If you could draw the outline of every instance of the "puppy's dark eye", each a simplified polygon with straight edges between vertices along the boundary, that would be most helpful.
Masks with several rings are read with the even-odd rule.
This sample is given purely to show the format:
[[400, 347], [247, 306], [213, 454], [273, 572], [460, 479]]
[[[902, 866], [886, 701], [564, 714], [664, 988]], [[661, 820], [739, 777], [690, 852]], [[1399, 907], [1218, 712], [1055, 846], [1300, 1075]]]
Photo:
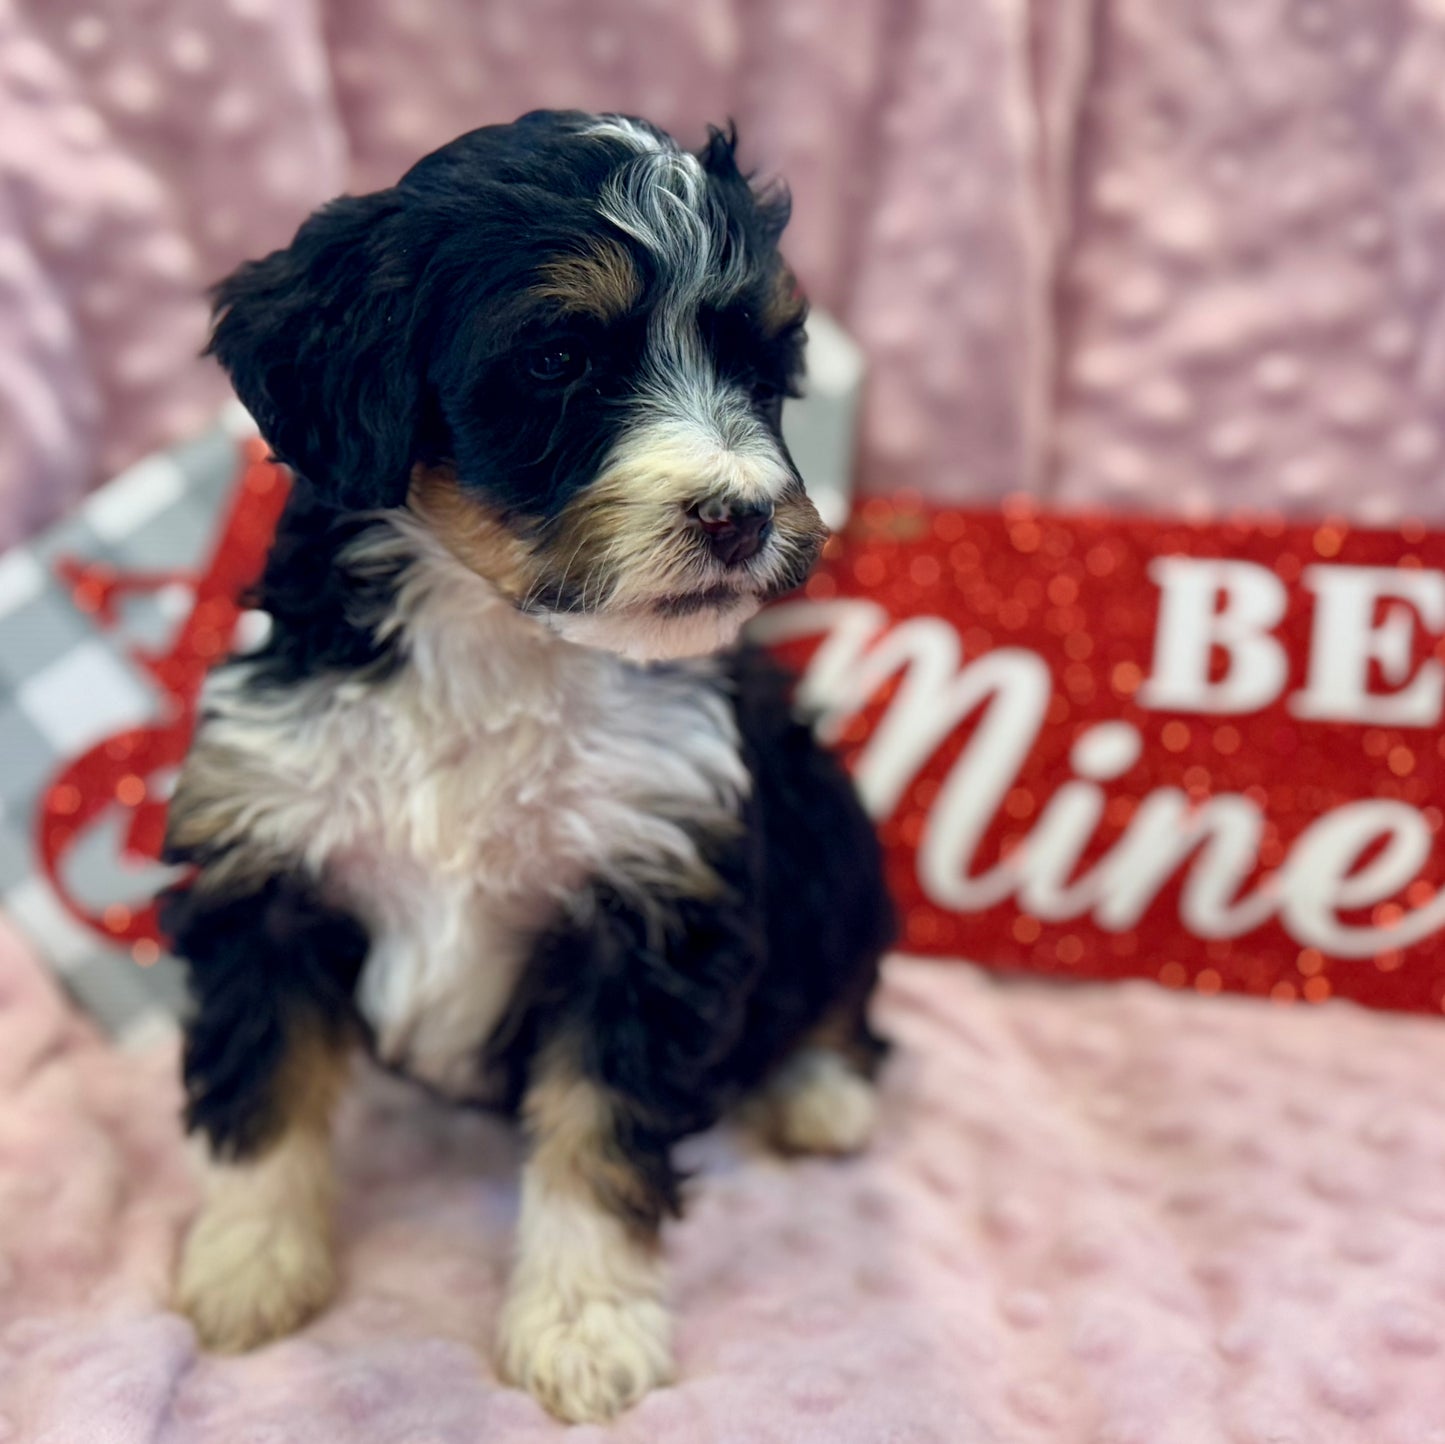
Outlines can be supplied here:
[[550, 343], [533, 348], [525, 354], [525, 364], [528, 374], [535, 380], [548, 385], [566, 384], [581, 378], [589, 370], [590, 360], [581, 342], [569, 340], [564, 342]]

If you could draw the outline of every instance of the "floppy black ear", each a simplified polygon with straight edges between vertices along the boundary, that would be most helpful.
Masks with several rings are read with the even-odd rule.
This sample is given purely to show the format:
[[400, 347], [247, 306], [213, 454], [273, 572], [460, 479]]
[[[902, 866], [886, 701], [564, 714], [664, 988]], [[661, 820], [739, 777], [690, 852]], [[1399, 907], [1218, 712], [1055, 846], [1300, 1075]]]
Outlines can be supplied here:
[[392, 191], [331, 202], [303, 224], [290, 246], [242, 266], [214, 289], [214, 325], [208, 353], [217, 356], [277, 457], [310, 482], [321, 499], [336, 506], [363, 509], [401, 504], [418, 447], [422, 391], [421, 361], [414, 351], [417, 258], [398, 240], [400, 204]]

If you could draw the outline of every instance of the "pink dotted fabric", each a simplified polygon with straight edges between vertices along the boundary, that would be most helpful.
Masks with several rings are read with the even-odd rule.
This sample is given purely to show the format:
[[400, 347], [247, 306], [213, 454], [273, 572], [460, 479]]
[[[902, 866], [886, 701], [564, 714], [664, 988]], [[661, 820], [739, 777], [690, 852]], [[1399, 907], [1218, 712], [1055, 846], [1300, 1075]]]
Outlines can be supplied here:
[[[781, 1163], [731, 1133], [700, 1141], [692, 1212], [669, 1236], [682, 1375], [611, 1428], [575, 1430], [576, 1444], [1440, 1444], [1445, 1413], [1445, 1037], [1437, 1023], [1331, 1005], [1297, 1011], [1134, 985], [1095, 989], [1002, 984], [970, 969], [894, 962], [880, 1012], [900, 1048], [885, 1076], [882, 1137], [859, 1161]], [[528, 1397], [496, 1385], [486, 1361], [515, 1209], [516, 1142], [492, 1121], [443, 1109], [390, 1081], [362, 1089], [342, 1127], [344, 1292], [335, 1309], [297, 1338], [244, 1359], [198, 1358], [187, 1323], [161, 1308], [174, 1247], [194, 1201], [172, 1116], [178, 1102], [170, 1049], [123, 1060], [74, 1019], [9, 932], [0, 948], [0, 1439], [36, 1444], [311, 1444], [541, 1444], [564, 1434]]]
[[327, 60], [310, 7], [257, 0], [177, 0], [141, 7], [54, 0], [0, 1], [0, 546], [55, 518], [87, 488], [154, 447], [196, 432], [212, 418], [227, 389], [217, 369], [196, 359], [206, 337], [205, 286], [247, 256], [269, 249], [322, 197], [344, 186], [344, 144], [332, 101]]
[[971, 502], [1026, 489], [1067, 503], [1210, 512], [1242, 504], [1387, 522], [1405, 514], [1445, 517], [1440, 476], [1445, 339], [1439, 259], [1445, 237], [1445, 14], [1437, 0], [1213, 0], [1203, 7], [1150, 0], [923, 0], [904, 6], [885, 0], [544, 0], [523, 6], [424, 0], [0, 0], [0, 544], [33, 529], [119, 465], [195, 429], [225, 387], [195, 356], [206, 324], [198, 290], [241, 258], [283, 243], [308, 209], [341, 189], [387, 185], [420, 154], [465, 129], [544, 104], [642, 111], [694, 142], [708, 120], [738, 117], [752, 164], [788, 175], [798, 203], [790, 250], [809, 289], [863, 339], [872, 367], [863, 434], [864, 484]]
[[1409, 514], [1445, 517], [1441, 428], [1445, 365], [1445, 8], [1428, 0], [1373, 0], [1366, 6], [1323, 0], [1214, 0], [1201, 7], [1119, 0], [1100, 10], [1098, 46], [1076, 150], [1073, 237], [1062, 273], [1066, 343], [1057, 429], [1056, 495], [1063, 501], [1136, 510], [1162, 504], [1199, 516], [1234, 507], [1275, 507], [1387, 525]]

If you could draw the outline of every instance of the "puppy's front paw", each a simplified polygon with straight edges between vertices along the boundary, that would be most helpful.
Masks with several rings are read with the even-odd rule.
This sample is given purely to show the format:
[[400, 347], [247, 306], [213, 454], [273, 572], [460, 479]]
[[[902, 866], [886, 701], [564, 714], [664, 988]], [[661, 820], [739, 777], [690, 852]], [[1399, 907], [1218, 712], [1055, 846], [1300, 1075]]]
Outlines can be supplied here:
[[844, 1155], [860, 1151], [870, 1139], [877, 1121], [878, 1104], [875, 1086], [833, 1051], [820, 1049], [803, 1049], [791, 1058], [767, 1086], [763, 1109], [764, 1123], [777, 1146], [788, 1152]]
[[551, 1413], [569, 1423], [598, 1423], [607, 1421], [671, 1378], [670, 1325], [665, 1307], [653, 1298], [579, 1296], [569, 1300], [540, 1289], [519, 1289], [508, 1299], [500, 1325], [499, 1364], [504, 1377], [530, 1392]]
[[240, 1353], [291, 1333], [327, 1304], [335, 1291], [336, 1273], [328, 1231], [309, 1218], [241, 1211], [213, 1205], [206, 1208], [193, 1226], [184, 1246], [175, 1299], [176, 1307], [192, 1320], [202, 1347], [219, 1352]]

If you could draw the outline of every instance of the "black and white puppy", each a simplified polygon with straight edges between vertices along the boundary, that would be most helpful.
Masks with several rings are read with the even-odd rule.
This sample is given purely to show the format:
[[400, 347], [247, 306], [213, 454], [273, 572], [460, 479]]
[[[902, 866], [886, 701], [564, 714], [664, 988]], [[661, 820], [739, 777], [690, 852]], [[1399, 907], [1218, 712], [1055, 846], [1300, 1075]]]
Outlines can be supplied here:
[[298, 477], [257, 598], [274, 626], [264, 647], [215, 671], [170, 812], [169, 853], [194, 875], [165, 899], [164, 923], [190, 970], [195, 1004], [184, 1055], [189, 1124], [207, 1146], [206, 1198], [181, 1258], [178, 1299], [208, 1346], [243, 1350], [294, 1328], [333, 1290], [329, 1119], [353, 1045], [455, 1099], [519, 1111], [530, 1135], [514, 1271], [499, 1331], [502, 1371], [569, 1420], [606, 1418], [670, 1374], [657, 1230], [680, 1206], [673, 1145], [746, 1100], [784, 1148], [846, 1152], [863, 1144], [875, 1116], [871, 1075], [881, 1049], [865, 1015], [891, 925], [875, 838], [843, 774], [789, 710], [785, 685], [755, 653], [714, 656], [764, 600], [802, 581], [824, 534], [779, 434], [780, 403], [800, 379], [804, 309], [777, 249], [787, 198], [750, 188], [723, 133], [694, 155], [642, 121], [544, 112], [465, 135], [418, 163], [392, 190], [332, 202], [303, 224], [290, 247], [243, 267], [220, 286], [212, 346], [274, 451]]

